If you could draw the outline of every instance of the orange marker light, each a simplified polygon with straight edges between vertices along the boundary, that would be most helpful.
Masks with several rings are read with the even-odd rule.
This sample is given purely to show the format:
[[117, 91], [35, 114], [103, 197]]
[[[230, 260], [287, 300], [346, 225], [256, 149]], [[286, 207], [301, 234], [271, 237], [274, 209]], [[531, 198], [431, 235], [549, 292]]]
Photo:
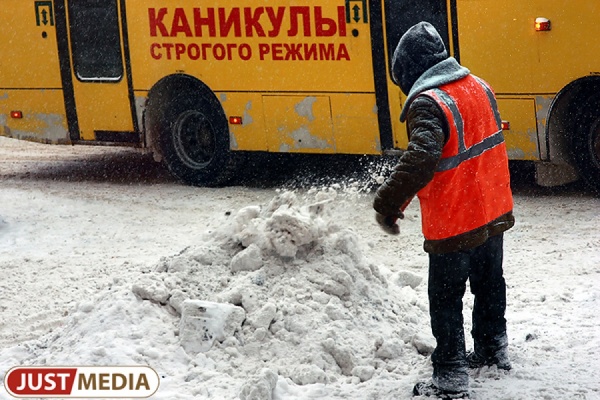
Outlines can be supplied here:
[[11, 111], [10, 114], [11, 118], [18, 119], [22, 119], [23, 117], [22, 111]]
[[508, 121], [504, 121], [504, 120], [501, 122], [502, 130], [510, 130], [510, 122]]
[[538, 31], [550, 31], [551, 29], [551, 22], [547, 18], [537, 17], [535, 21], [535, 30]]
[[241, 116], [230, 116], [229, 119], [229, 123], [233, 125], [242, 125], [243, 121]]

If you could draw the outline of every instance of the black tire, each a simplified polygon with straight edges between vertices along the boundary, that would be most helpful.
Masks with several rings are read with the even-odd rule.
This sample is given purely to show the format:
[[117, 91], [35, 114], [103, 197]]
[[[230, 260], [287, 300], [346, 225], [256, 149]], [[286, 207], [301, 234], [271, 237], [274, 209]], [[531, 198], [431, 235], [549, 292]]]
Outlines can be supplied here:
[[587, 184], [595, 193], [600, 195], [600, 95], [596, 95], [587, 99], [583, 104], [582, 111], [579, 113], [576, 124], [576, 134], [573, 138], [573, 155], [577, 169], [580, 175]]
[[238, 159], [230, 149], [228, 124], [222, 108], [216, 97], [207, 87], [190, 77], [165, 85], [165, 90], [149, 100], [148, 115], [149, 125], [158, 138], [157, 142], [164, 161], [171, 174], [184, 183], [197, 186], [222, 186], [229, 182], [235, 173]]

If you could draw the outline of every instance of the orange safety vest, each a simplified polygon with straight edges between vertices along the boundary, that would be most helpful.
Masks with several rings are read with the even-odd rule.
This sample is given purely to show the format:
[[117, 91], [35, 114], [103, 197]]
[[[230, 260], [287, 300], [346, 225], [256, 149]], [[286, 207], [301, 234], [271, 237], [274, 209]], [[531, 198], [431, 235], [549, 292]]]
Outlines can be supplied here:
[[463, 234], [484, 226], [512, 210], [513, 204], [510, 182], [507, 153], [501, 126], [501, 122], [494, 93], [484, 81], [472, 75], [421, 93], [434, 99], [445, 113], [449, 127], [449, 137], [443, 148], [441, 159], [431, 182], [418, 193], [421, 205], [423, 234], [427, 240], [443, 240]]

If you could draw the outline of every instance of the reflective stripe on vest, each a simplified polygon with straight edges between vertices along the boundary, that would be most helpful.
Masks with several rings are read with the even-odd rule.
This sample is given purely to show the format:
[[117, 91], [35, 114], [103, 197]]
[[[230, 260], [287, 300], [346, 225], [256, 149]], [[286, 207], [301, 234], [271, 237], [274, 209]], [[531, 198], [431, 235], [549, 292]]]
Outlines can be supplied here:
[[464, 140], [464, 126], [462, 117], [453, 99], [444, 91], [438, 88], [432, 90], [449, 109], [453, 116], [453, 122], [455, 125], [458, 137], [458, 154], [451, 157], [441, 159], [435, 172], [446, 171], [457, 167], [463, 162], [479, 156], [484, 152], [504, 142], [504, 138], [502, 130], [501, 119], [499, 114], [495, 97], [487, 85], [475, 76], [476, 81], [482, 86], [486, 93], [491, 106], [498, 126], [498, 131], [492, 135], [473, 145], [467, 149]]

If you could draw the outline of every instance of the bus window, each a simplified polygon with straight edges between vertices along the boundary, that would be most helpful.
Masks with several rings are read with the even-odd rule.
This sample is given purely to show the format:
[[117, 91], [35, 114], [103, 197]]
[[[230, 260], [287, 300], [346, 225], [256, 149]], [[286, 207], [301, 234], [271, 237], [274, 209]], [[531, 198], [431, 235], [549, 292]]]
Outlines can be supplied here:
[[117, 4], [117, 0], [71, 0], [68, 7], [69, 17], [69, 25], [72, 43], [73, 61], [75, 74], [80, 81], [118, 81], [122, 78], [123, 74]]
[[448, 20], [446, 1], [438, 0], [385, 0], [385, 8], [387, 39], [387, 45], [389, 50], [390, 66], [393, 53], [402, 35], [412, 26], [422, 21], [426, 21], [432, 24], [439, 32], [445, 44], [447, 49], [449, 49]]

